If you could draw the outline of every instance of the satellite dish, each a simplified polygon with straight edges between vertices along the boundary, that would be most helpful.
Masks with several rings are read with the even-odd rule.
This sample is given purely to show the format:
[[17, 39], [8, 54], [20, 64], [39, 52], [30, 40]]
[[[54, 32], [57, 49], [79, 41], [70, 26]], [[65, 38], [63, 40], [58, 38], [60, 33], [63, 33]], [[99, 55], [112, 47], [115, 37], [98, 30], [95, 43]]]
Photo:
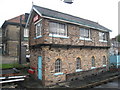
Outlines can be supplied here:
[[73, 0], [64, 0], [65, 3], [72, 4], [73, 2]]

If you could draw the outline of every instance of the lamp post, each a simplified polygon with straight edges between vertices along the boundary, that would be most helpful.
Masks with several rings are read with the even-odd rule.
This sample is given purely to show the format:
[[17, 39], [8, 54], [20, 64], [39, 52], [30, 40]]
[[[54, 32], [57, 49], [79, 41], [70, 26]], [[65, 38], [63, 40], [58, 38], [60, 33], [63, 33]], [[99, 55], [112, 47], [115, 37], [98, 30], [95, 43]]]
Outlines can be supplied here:
[[21, 64], [21, 37], [22, 25], [22, 15], [20, 15], [20, 25], [19, 38], [19, 64]]
[[63, 2], [70, 4], [74, 3], [73, 2], [73, 0], [64, 0]]

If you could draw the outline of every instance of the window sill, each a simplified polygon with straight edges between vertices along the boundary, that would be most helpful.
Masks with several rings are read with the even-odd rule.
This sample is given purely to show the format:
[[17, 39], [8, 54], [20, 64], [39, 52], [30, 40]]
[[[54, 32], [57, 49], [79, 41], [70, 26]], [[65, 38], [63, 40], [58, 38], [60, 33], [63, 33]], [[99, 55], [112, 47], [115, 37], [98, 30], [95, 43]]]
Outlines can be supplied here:
[[99, 40], [99, 42], [108, 42], [104, 40], [103, 40]]
[[43, 36], [38, 36], [33, 39], [36, 39], [41, 38]]
[[76, 69], [76, 72], [84, 71], [82, 69]]
[[106, 65], [103, 65], [103, 67], [106, 67]]
[[91, 41], [93, 40], [89, 38], [85, 38], [81, 37], [78, 39], [87, 41]]
[[49, 34], [50, 37], [54, 37], [63, 38], [69, 38], [69, 37], [61, 35], [51, 34]]
[[56, 76], [59, 75], [63, 75], [63, 73], [61, 72], [53, 74]]
[[91, 69], [95, 69], [97, 67], [91, 67]]

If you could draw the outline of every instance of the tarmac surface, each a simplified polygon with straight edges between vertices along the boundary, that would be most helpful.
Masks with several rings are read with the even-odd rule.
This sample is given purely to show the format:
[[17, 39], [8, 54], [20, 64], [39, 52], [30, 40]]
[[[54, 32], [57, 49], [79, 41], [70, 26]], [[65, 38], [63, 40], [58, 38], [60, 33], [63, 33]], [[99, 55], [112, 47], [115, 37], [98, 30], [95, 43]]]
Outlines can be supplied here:
[[120, 90], [120, 79], [116, 79], [118, 80], [115, 80], [112, 82], [107, 83], [93, 88], [119, 88]]
[[10, 64], [18, 62], [17, 57], [4, 56], [0, 56], [0, 63], [5, 64]]

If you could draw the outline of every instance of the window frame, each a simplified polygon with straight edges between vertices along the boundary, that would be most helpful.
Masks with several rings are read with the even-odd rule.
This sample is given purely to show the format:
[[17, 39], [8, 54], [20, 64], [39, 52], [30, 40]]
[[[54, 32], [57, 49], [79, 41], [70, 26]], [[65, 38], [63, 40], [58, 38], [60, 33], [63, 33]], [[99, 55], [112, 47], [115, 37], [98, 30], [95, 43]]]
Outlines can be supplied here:
[[[80, 38], [81, 40], [92, 41], [91, 36], [91, 29], [84, 28], [80, 28]], [[88, 37], [82, 36], [81, 33], [81, 29], [84, 30], [83, 33], [83, 35], [85, 35], [85, 31], [88, 30]]]
[[62, 63], [61, 59], [57, 59], [55, 62], [55, 73], [60, 73], [61, 71]]
[[24, 37], [27, 38], [29, 37], [29, 32], [28, 28], [25, 28], [24, 31]]
[[82, 71], [81, 60], [82, 59], [78, 57], [77, 59], [76, 57], [76, 72], [78, 72]]
[[[51, 36], [51, 37], [70, 38], [68, 37], [68, 29], [67, 29], [67, 24], [66, 23], [56, 22], [55, 21], [49, 21], [49, 36]], [[57, 33], [57, 30], [59, 30], [60, 31], [61, 28], [60, 28], [60, 25], [64, 25], [64, 33], [65, 35], [60, 35], [60, 32], [59, 33]], [[57, 28], [55, 29], [56, 30], [56, 33], [54, 33], [54, 34], [51, 32], [51, 28], [52, 28], [50, 25], [52, 23], [56, 24], [56, 27], [55, 28]], [[56, 30], [56, 29], [58, 29]], [[57, 26], [58, 26], [58, 27]]]
[[93, 55], [91, 58], [91, 69], [92, 69], [96, 68], [95, 57]]
[[[35, 23], [35, 37], [37, 38], [42, 37], [42, 19], [41, 19]], [[37, 25], [40, 24], [39, 28], [40, 26], [39, 33], [41, 34], [37, 35], [38, 32], [37, 27], [38, 29]]]
[[[107, 42], [107, 33], [104, 32], [99, 32], [99, 40], [100, 42]], [[102, 34], [104, 34], [102, 35]], [[101, 39], [101, 38], [103, 38]], [[102, 37], [101, 36], [102, 36]]]

